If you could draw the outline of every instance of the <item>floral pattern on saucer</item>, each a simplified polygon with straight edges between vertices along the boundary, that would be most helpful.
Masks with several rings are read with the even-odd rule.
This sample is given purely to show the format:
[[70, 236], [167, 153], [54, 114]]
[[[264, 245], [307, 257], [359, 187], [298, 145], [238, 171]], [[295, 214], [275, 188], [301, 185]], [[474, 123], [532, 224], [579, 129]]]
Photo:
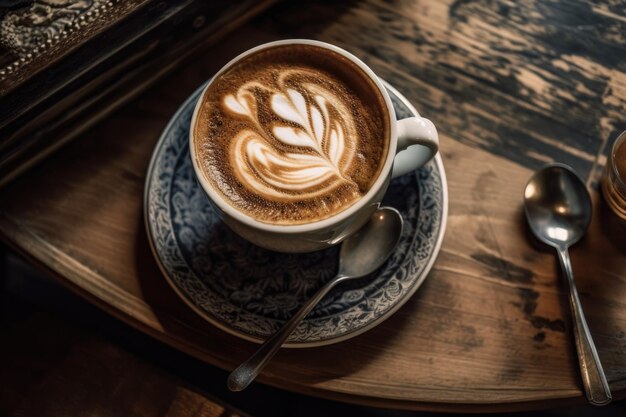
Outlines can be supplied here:
[[[335, 275], [338, 264], [338, 247], [309, 254], [283, 254], [262, 249], [242, 239], [221, 222], [195, 178], [188, 148], [188, 126], [202, 87], [187, 99], [169, 123], [155, 149], [147, 176], [145, 199], [146, 225], [151, 246], [161, 269], [176, 292], [197, 312], [213, 324], [234, 335], [257, 342], [274, 333], [314, 292]], [[439, 155], [423, 168], [393, 180], [382, 204], [398, 208], [405, 221], [403, 235], [396, 251], [384, 266], [370, 276], [344, 284], [332, 290], [288, 338], [287, 346], [300, 347], [324, 345], [346, 339], [373, 327], [397, 310], [416, 290], [427, 274], [438, 252], [445, 226], [445, 215], [447, 207], [445, 178], [441, 161]], [[393, 88], [388, 87], [398, 118], [410, 117], [416, 113]]]

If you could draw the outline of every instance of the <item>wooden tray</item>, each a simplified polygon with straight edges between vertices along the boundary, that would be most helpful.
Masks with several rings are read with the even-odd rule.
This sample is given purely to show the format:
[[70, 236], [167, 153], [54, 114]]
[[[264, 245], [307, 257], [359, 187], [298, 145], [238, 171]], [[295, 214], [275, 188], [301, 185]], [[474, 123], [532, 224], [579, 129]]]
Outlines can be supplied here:
[[[216, 366], [231, 370], [257, 347], [223, 332], [202, 320], [177, 297], [160, 273], [149, 249], [142, 219], [142, 193], [150, 154], [168, 119], [187, 96], [211, 74], [238, 53], [264, 41], [292, 37], [311, 37], [338, 44], [364, 59], [381, 76], [402, 90], [424, 116], [432, 119], [439, 128], [450, 199], [447, 229], [439, 258], [419, 292], [392, 317], [374, 329], [351, 340], [326, 347], [281, 351], [260, 377], [260, 382], [295, 391], [349, 402], [396, 408], [451, 410], [515, 410], [585, 403], [569, 322], [569, 310], [554, 254], [534, 245], [527, 232], [521, 209], [522, 191], [533, 170], [551, 159], [571, 164], [587, 181], [593, 194], [594, 215], [588, 236], [571, 250], [573, 267], [585, 312], [615, 399], [626, 397], [626, 234], [606, 209], [595, 187], [612, 127], [625, 124], [626, 77], [610, 54], [595, 54], [595, 45], [622, 50], [615, 39], [570, 23], [593, 17], [613, 26], [622, 24], [607, 7], [555, 2], [538, 8], [533, 2], [510, 6], [485, 3], [397, 2], [392, 5], [374, 0], [340, 5], [336, 2], [286, 3], [229, 38], [227, 43], [157, 86], [49, 160], [0, 192], [0, 233], [4, 241], [60, 278], [61, 282], [124, 321], [162, 341]], [[576, 56], [555, 49], [554, 39], [583, 39]], [[602, 96], [606, 104], [590, 105]], [[582, 81], [586, 89], [575, 88]]]

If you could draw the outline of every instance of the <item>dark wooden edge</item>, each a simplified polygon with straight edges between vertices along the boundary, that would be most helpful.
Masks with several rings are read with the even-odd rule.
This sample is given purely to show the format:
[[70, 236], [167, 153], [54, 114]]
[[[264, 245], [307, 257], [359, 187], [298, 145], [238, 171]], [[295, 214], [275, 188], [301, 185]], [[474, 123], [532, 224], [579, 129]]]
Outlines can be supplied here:
[[[48, 97], [44, 99], [34, 108], [36, 115], [31, 115], [28, 110], [21, 114], [21, 118], [31, 117], [34, 121], [18, 128], [14, 131], [3, 131], [5, 125], [0, 130], [7, 137], [0, 141], [0, 188], [8, 184], [14, 179], [67, 143], [77, 137], [144, 91], [157, 81], [167, 75], [205, 49], [231, 33], [238, 27], [273, 5], [278, 0], [262, 0], [249, 5], [244, 3], [227, 14], [219, 17], [204, 29], [192, 37], [198, 41], [187, 44], [168, 55], [167, 64], [163, 65], [162, 53], [156, 62], [153, 56], [147, 64], [133, 64], [135, 68], [128, 68], [129, 62], [100, 64], [89, 69], [95, 71], [99, 68], [102, 73], [81, 87], [93, 92], [89, 100], [81, 100], [81, 106], [69, 106], [78, 114], [75, 119], [56, 124], [45, 121], [51, 117], [66, 113], [68, 106], [58, 106], [57, 99], [63, 96], [65, 85], [60, 87]], [[103, 91], [100, 87], [104, 82], [108, 87]], [[65, 83], [69, 85], [75, 80], [70, 80]]]
[[[146, 334], [201, 361], [226, 370], [234, 369], [220, 364], [217, 360], [196, 347], [164, 332], [159, 332], [138, 318], [113, 307], [104, 300], [64, 275], [50, 264], [20, 244], [20, 236], [29, 235], [43, 243], [40, 255], [46, 255], [50, 259], [54, 259], [57, 255], [43, 239], [22, 227], [4, 212], [0, 211], [0, 238], [8, 247], [48, 275], [53, 277], [63, 286], [117, 319]], [[259, 380], [263, 383], [281, 389], [306, 395], [364, 406], [393, 409], [419, 411], [489, 413], [508, 411], [524, 411], [583, 405], [588, 404], [581, 390], [578, 396], [570, 397], [545, 399], [533, 401], [490, 403], [453, 403], [419, 402], [391, 398], [369, 397], [332, 391], [299, 385], [293, 381], [285, 381], [260, 375]], [[199, 333], [196, 329], [187, 326], [172, 316], [172, 323], [184, 330]], [[626, 390], [612, 392], [614, 401], [626, 399]], [[74, 272], [75, 277], [79, 277], [79, 272]], [[147, 309], [152, 309], [140, 300]], [[555, 394], [563, 391], [554, 389]]]

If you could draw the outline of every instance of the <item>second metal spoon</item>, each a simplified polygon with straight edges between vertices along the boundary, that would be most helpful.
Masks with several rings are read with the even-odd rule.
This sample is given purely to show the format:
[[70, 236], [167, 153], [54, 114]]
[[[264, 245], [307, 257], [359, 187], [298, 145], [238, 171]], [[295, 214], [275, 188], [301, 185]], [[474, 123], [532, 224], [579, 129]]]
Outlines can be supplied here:
[[246, 388], [261, 371], [277, 352], [296, 327], [330, 290], [340, 283], [348, 280], [362, 277], [377, 270], [389, 257], [397, 245], [402, 233], [403, 221], [399, 212], [393, 208], [385, 207], [375, 211], [368, 222], [359, 231], [352, 235], [343, 242], [341, 248], [338, 274], [325, 285], [276, 333], [265, 342], [254, 354], [231, 373], [228, 379], [228, 388], [233, 391], [240, 391]]
[[612, 400], [611, 393], [585, 318], [574, 281], [568, 247], [579, 241], [585, 233], [590, 223], [592, 208], [590, 197], [584, 184], [570, 167], [562, 164], [551, 164], [536, 172], [529, 181], [525, 189], [524, 199], [526, 216], [531, 229], [538, 239], [556, 249], [561, 266], [568, 283], [570, 304], [572, 313], [574, 333], [584, 389], [589, 402], [594, 405], [606, 405]]

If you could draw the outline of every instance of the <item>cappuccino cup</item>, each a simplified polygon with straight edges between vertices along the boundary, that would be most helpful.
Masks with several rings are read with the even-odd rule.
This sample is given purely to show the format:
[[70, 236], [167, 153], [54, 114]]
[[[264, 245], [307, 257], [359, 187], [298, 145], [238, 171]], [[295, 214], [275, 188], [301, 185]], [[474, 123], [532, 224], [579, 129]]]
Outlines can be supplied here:
[[190, 126], [189, 147], [196, 178], [221, 218], [237, 234], [256, 245], [279, 252], [309, 252], [324, 249], [339, 243], [362, 227], [379, 206], [392, 178], [413, 171], [428, 162], [438, 152], [438, 133], [432, 122], [422, 117], [412, 117], [398, 121], [388, 92], [373, 71], [355, 56], [336, 46], [320, 41], [295, 39], [267, 43], [244, 52], [225, 65], [206, 85], [196, 105]]

